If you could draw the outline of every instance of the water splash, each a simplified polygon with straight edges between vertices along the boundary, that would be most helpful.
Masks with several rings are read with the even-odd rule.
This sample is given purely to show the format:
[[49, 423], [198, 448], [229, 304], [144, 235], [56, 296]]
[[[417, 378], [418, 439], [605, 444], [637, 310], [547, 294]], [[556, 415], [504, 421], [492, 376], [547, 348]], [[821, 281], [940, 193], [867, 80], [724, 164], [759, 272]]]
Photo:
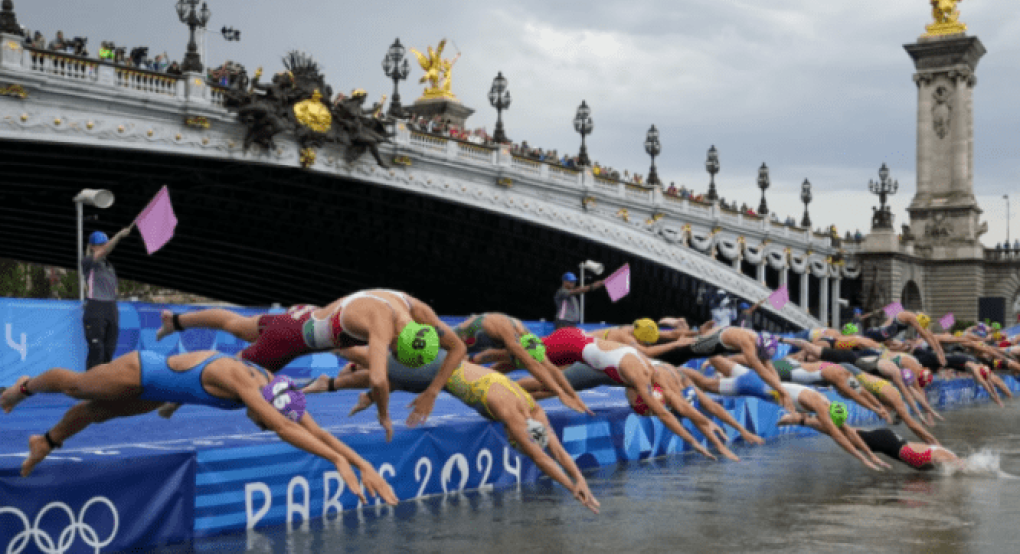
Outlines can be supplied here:
[[942, 464], [938, 467], [943, 476], [961, 475], [995, 477], [1002, 479], [1020, 479], [1020, 477], [1005, 472], [1000, 469], [1000, 461], [1001, 453], [986, 448], [959, 459], [957, 462]]

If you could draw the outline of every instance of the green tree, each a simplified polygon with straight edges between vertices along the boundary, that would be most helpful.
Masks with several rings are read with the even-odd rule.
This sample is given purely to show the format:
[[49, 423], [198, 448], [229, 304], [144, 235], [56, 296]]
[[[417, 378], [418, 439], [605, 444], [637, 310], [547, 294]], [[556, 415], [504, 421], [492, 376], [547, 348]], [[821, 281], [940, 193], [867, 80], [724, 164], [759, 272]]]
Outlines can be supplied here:
[[22, 298], [26, 297], [28, 293], [28, 289], [25, 277], [26, 277], [25, 265], [13, 260], [5, 259], [0, 259], [0, 296], [15, 298]]
[[47, 274], [46, 267], [33, 264], [28, 267], [28, 271], [30, 288], [30, 296], [33, 298], [52, 298], [52, 285]]

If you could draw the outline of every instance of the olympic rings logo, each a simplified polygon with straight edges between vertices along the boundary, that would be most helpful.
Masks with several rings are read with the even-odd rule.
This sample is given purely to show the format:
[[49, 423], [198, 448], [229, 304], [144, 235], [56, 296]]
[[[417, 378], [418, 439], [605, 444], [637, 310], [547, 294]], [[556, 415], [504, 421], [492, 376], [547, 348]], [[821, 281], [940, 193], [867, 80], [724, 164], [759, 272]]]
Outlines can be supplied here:
[[[71, 548], [78, 533], [86, 545], [93, 548], [96, 554], [103, 548], [112, 543], [119, 529], [119, 514], [114, 504], [107, 497], [97, 496], [85, 503], [77, 517], [69, 506], [62, 502], [52, 502], [43, 507], [36, 517], [34, 523], [30, 523], [29, 518], [15, 507], [0, 507], [0, 517], [7, 513], [16, 516], [24, 526], [24, 530], [13, 537], [6, 547], [6, 554], [20, 554], [27, 547], [29, 540], [33, 539], [38, 549], [45, 554], [65, 554]], [[90, 507], [98, 503], [105, 504], [113, 515], [113, 527], [108, 537], [100, 541], [97, 532], [92, 526], [85, 523], [85, 516]], [[66, 513], [70, 523], [59, 535], [55, 544], [52, 536], [40, 527], [40, 523], [45, 515], [53, 509], [59, 509]]]

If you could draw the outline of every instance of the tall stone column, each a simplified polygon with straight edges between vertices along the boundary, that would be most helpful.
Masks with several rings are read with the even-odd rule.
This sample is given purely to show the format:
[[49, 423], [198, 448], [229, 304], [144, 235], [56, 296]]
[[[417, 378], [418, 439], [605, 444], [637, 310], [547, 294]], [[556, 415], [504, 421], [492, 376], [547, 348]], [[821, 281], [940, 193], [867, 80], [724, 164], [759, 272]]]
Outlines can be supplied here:
[[801, 274], [800, 299], [799, 305], [804, 311], [809, 312], [809, 275], [810, 269], [806, 268], [804, 273]]
[[830, 326], [834, 328], [840, 328], [841, 316], [841, 307], [839, 302], [841, 291], [841, 277], [833, 278], [832, 285], [831, 310], [831, 322]]
[[767, 261], [764, 257], [761, 263], [757, 265], [756, 269], [757, 273], [757, 279], [761, 284], [766, 285], [766, 265]]
[[980, 259], [984, 254], [978, 238], [984, 231], [978, 220], [982, 211], [978, 206], [973, 190], [973, 89], [977, 81], [974, 73], [979, 60], [986, 51], [980, 40], [960, 32], [951, 35], [924, 36], [905, 47], [915, 64], [916, 72], [913, 77], [918, 90], [917, 135], [917, 191], [908, 209], [911, 220], [911, 230], [917, 237], [915, 248], [919, 254], [930, 259]]
[[829, 277], [826, 275], [820, 279], [819, 296], [819, 312], [818, 319], [822, 322], [823, 326], [828, 320], [829, 306], [828, 308]]

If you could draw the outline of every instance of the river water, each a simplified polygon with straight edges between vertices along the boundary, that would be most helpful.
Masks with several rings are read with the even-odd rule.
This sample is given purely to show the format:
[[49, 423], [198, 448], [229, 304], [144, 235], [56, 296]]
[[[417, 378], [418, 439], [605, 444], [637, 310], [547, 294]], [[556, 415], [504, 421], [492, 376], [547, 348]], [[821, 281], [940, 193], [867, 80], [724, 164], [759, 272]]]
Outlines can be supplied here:
[[[333, 521], [315, 521], [297, 529], [273, 528], [206, 539], [179, 549], [206, 552], [324, 553], [361, 552], [578, 552], [843, 552], [983, 553], [1020, 551], [1020, 478], [1020, 417], [1018, 402], [1001, 409], [990, 404], [948, 412], [935, 431], [946, 447], [968, 458], [967, 470], [953, 474], [938, 472], [919, 473], [896, 462], [893, 472], [871, 473], [825, 437], [781, 439], [762, 447], [736, 446], [741, 463], [713, 462], [690, 456], [677, 456], [604, 468], [586, 473], [591, 488], [602, 503], [602, 514], [596, 517], [581, 506], [566, 491], [546, 480], [516, 489], [471, 493], [406, 502], [395, 508], [373, 508], [348, 512]], [[906, 438], [909, 432], [900, 427], [896, 430]]]

